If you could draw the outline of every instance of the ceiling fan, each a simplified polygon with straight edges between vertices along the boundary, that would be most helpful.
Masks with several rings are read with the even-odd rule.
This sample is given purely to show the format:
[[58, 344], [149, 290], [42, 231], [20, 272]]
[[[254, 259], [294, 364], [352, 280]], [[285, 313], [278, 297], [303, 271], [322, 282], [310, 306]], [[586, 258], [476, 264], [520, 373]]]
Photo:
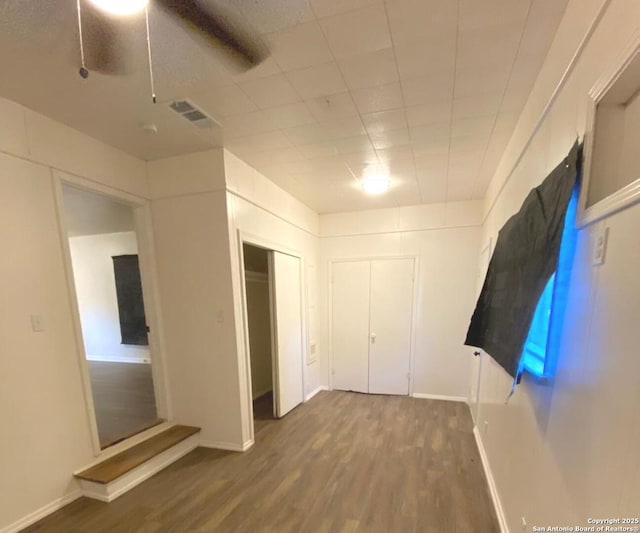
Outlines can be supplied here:
[[[120, 74], [124, 72], [128, 52], [122, 38], [122, 32], [126, 24], [124, 19], [130, 16], [145, 12], [148, 51], [151, 64], [151, 46], [149, 38], [148, 0], [77, 0], [78, 17], [82, 62], [80, 74], [84, 79], [90, 74], [87, 66], [96, 71], [106, 74]], [[247, 70], [261, 63], [268, 55], [268, 51], [260, 39], [252, 35], [235, 20], [229, 13], [213, 8], [210, 1], [206, 3], [196, 0], [151, 0], [153, 6], [159, 8], [190, 32], [198, 36], [206, 43], [217, 49], [221, 48], [237, 67], [242, 70]], [[85, 37], [87, 46], [87, 64], [85, 65], [84, 41]]]

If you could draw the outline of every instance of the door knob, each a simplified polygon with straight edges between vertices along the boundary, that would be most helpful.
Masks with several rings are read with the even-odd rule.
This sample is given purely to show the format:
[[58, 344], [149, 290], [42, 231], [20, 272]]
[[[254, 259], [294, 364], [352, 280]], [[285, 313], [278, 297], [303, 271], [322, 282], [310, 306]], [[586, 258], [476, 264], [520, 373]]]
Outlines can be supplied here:
[[376, 339], [376, 335], [377, 334], [373, 333], [371, 335], [370, 333], [371, 344], [375, 344]]

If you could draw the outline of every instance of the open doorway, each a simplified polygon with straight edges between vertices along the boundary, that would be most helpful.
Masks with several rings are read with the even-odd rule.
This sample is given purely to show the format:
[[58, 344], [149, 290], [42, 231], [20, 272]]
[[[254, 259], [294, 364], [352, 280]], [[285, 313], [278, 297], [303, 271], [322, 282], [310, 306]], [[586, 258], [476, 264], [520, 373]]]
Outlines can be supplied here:
[[250, 371], [254, 419], [254, 436], [268, 419], [281, 418], [304, 401], [303, 365], [304, 355], [304, 339], [302, 309], [302, 261], [298, 255], [273, 250], [243, 241], [244, 274], [246, 302], [246, 334], [249, 356], [247, 361]]
[[93, 404], [100, 448], [106, 448], [162, 422], [158, 415], [144, 302], [143, 286], [138, 257], [138, 243], [134, 212], [134, 207], [110, 197], [63, 184], [62, 195], [75, 292]]
[[254, 424], [254, 430], [258, 431], [263, 421], [273, 419], [275, 413], [274, 404], [272, 334], [272, 324], [270, 292], [269, 251], [246, 243], [243, 246], [245, 277], [245, 287], [249, 344]]

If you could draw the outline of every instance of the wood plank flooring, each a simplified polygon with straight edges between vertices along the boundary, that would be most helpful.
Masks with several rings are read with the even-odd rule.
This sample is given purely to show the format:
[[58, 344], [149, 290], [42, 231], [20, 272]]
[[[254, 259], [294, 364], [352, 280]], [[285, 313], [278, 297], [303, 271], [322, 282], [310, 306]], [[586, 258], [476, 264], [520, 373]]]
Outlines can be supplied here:
[[182, 441], [200, 431], [200, 428], [188, 426], [177, 425], [171, 427], [160, 433], [100, 463], [77, 474], [76, 477], [102, 484], [107, 484], [144, 463]]
[[199, 448], [109, 505], [82, 498], [26, 530], [58, 533], [103, 532], [264, 532], [495, 533], [499, 531], [473, 434], [469, 410], [465, 404], [403, 397], [379, 396], [332, 391], [321, 393], [280, 420], [261, 419], [256, 426], [256, 445], [244, 454]]
[[154, 391], [151, 364], [145, 364], [88, 361], [100, 444], [103, 449], [148, 428], [161, 422], [157, 415]]

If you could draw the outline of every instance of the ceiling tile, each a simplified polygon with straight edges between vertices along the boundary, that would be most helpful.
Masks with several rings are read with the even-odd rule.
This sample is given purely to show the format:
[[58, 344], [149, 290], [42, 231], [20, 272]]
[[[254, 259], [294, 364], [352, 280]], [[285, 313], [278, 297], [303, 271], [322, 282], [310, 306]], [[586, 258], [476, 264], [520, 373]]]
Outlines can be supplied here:
[[397, 59], [398, 68], [401, 79], [409, 79], [422, 77], [454, 69], [455, 65], [456, 42], [455, 35], [445, 39], [437, 40], [429, 40], [422, 42], [411, 42], [399, 44], [395, 43], [395, 52]]
[[452, 98], [454, 86], [454, 71], [452, 70], [436, 74], [408, 80], [404, 80], [401, 82], [405, 106], [412, 106], [450, 99]]
[[216, 118], [255, 111], [257, 107], [237, 85], [215, 88], [210, 91], [194, 94], [192, 98], [194, 102], [210, 114]]
[[463, 70], [463, 69], [456, 70], [454, 98], [469, 96], [477, 93], [498, 92], [505, 91], [509, 77], [509, 71], [505, 69], [494, 71], [484, 69], [480, 72], [476, 68]]
[[362, 121], [359, 116], [349, 117], [329, 120], [321, 123], [322, 126], [332, 139], [337, 139], [357, 136], [367, 134]]
[[457, 2], [437, 0], [395, 0], [387, 2], [387, 9], [393, 40], [396, 45], [405, 45], [409, 43], [419, 43], [430, 39], [438, 41], [448, 38], [455, 34], [457, 25]]
[[339, 65], [347, 85], [351, 89], [355, 89], [387, 84], [394, 82], [398, 80], [398, 73], [393, 48], [388, 48], [379, 51], [363, 54], [345, 59], [339, 61]]
[[288, 78], [300, 96], [305, 100], [317, 98], [323, 96], [344, 92], [347, 88], [345, 84], [341, 73], [335, 63], [328, 63], [326, 64], [293, 71], [287, 73]]
[[493, 129], [496, 118], [496, 115], [489, 115], [491, 116], [468, 118], [464, 118], [453, 120], [451, 126], [451, 138], [470, 136], [476, 135], [485, 137], [489, 135]]
[[422, 174], [418, 172], [417, 180], [420, 188], [422, 203], [437, 203], [444, 202], [446, 198], [447, 179], [446, 174], [436, 173], [428, 173]]
[[319, 20], [330, 47], [335, 57], [339, 59], [351, 56], [379, 50], [390, 47], [392, 44], [389, 32], [386, 13], [384, 7], [380, 5], [375, 5], [324, 18]]
[[365, 114], [361, 117], [366, 129], [370, 133], [379, 133], [385, 131], [402, 129], [407, 128], [407, 121], [404, 109], [394, 109], [396, 110], [391, 110]]
[[233, 81], [239, 84], [243, 82], [250, 81], [270, 76], [281, 73], [281, 69], [272, 56], [269, 56], [260, 64], [245, 71], [236, 72], [232, 69], [236, 67], [229, 68], [233, 77]]
[[453, 103], [453, 118], [455, 119], [479, 117], [497, 114], [501, 104], [503, 92], [491, 92], [489, 93], [480, 93], [455, 99]]
[[411, 141], [418, 146], [427, 145], [435, 142], [448, 141], [450, 136], [450, 122], [444, 122], [440, 123], [414, 127], [410, 128]]
[[241, 87], [256, 105], [262, 109], [273, 107], [296, 102], [300, 100], [298, 95], [292, 86], [284, 75], [279, 74], [277, 75], [242, 83]]
[[255, 112], [233, 115], [222, 119], [223, 130], [226, 139], [234, 138], [258, 133], [262, 133], [278, 129], [278, 126], [262, 111], [255, 111]]
[[307, 0], [271, 0], [267, 2], [228, 0], [216, 0], [216, 6], [225, 8], [232, 13], [238, 13], [242, 18], [237, 22], [242, 22], [243, 26], [263, 34], [270, 33], [305, 22], [312, 20], [314, 15]]
[[311, 144], [306, 144], [298, 147], [301, 154], [305, 157], [309, 159], [331, 156], [336, 155], [338, 152], [334, 142], [328, 141], [323, 142]]
[[476, 0], [460, 0], [459, 5], [459, 27], [461, 31], [466, 31], [490, 27], [507, 23], [512, 24], [523, 23], [527, 18], [532, 0], [483, 0], [481, 3]]
[[267, 124], [272, 125], [276, 128], [285, 128], [305, 124], [313, 123], [315, 120], [303, 102], [289, 104], [267, 109], [262, 111], [261, 114]]
[[405, 146], [401, 147], [391, 147], [389, 148], [376, 150], [377, 157], [381, 164], [388, 168], [415, 168], [414, 154], [411, 146]]
[[321, 96], [309, 100], [305, 100], [305, 103], [316, 120], [321, 121], [357, 115], [358, 111], [349, 92], [342, 92], [344, 93], [332, 94]]
[[453, 100], [443, 100], [445, 101], [432, 102], [420, 105], [405, 108], [408, 125], [411, 127], [447, 122], [451, 120]]
[[370, 135], [373, 146], [377, 149], [385, 149], [389, 148], [409, 145], [411, 141], [408, 128], [386, 131], [380, 131], [372, 133]]
[[333, 57], [317, 21], [313, 21], [267, 35], [270, 50], [277, 63], [285, 71], [289, 71], [331, 62]]
[[494, 69], [509, 68], [515, 58], [524, 26], [511, 26], [505, 23], [504, 25], [477, 29], [459, 33], [457, 49], [456, 64], [457, 69], [485, 68]]
[[340, 154], [348, 154], [362, 152], [372, 152], [373, 150], [372, 143], [368, 136], [364, 135], [360, 135], [360, 136], [337, 139], [333, 141], [334, 144]]
[[286, 136], [280, 131], [274, 131], [253, 135], [245, 136], [239, 139], [239, 142], [247, 148], [257, 152], [261, 151], [274, 150], [282, 148], [287, 148], [292, 146], [292, 144]]
[[310, 0], [311, 6], [317, 17], [320, 18], [331, 16], [371, 5], [382, 4], [384, 0], [314, 0]]
[[282, 131], [285, 135], [293, 144], [298, 146], [308, 144], [315, 144], [330, 141], [331, 139], [326, 129], [317, 123], [313, 123], [282, 129]]
[[399, 83], [392, 83], [392, 84], [353, 90], [352, 95], [358, 109], [362, 113], [368, 113], [400, 108], [403, 107], [403, 100], [401, 88]]

